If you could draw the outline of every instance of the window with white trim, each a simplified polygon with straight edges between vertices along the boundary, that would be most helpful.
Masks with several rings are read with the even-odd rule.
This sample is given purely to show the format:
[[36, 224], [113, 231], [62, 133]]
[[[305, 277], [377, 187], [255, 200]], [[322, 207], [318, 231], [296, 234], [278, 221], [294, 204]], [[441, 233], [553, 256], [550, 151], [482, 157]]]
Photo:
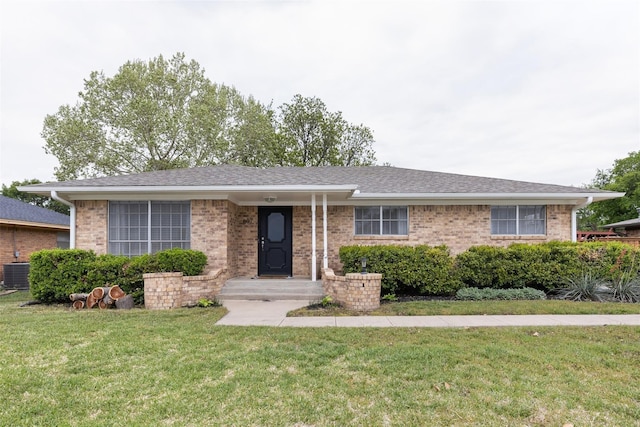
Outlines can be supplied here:
[[186, 249], [190, 249], [190, 202], [160, 201], [109, 201], [109, 207], [108, 250], [110, 254], [133, 256], [155, 252], [176, 247]]
[[517, 205], [515, 206], [491, 206], [491, 235], [546, 235], [546, 206], [542, 205]]
[[405, 206], [367, 206], [365, 207], [355, 207], [354, 212], [355, 235], [408, 235], [408, 208]]

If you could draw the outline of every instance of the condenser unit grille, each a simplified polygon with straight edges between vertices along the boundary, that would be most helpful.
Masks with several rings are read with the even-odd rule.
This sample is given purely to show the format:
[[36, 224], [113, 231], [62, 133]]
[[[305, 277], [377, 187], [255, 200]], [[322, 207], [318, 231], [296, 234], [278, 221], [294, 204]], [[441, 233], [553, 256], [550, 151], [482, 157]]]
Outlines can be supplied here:
[[9, 264], [4, 264], [3, 272], [4, 274], [4, 287], [7, 289], [29, 289], [28, 277], [30, 264], [28, 263], [13, 263]]

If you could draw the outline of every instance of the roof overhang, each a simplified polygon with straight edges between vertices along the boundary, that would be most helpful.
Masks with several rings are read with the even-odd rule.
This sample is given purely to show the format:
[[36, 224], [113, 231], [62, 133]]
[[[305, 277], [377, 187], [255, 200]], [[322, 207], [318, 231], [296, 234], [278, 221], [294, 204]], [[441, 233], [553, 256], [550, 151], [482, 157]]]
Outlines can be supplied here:
[[70, 231], [70, 225], [54, 224], [35, 222], [18, 220], [4, 219], [0, 219], [0, 225], [15, 226], [30, 228], [45, 229], [49, 230], [66, 231]]
[[636, 218], [628, 220], [627, 220], [615, 223], [607, 224], [600, 227], [602, 228], [640, 228], [640, 218]]
[[99, 187], [47, 187], [43, 186], [35, 187], [19, 187], [20, 191], [24, 191], [49, 196], [53, 190], [62, 198], [69, 201], [88, 200], [190, 200], [194, 199], [211, 200], [228, 200], [239, 205], [310, 205], [312, 194], [321, 195], [325, 194], [332, 204], [344, 204], [357, 189], [357, 185], [247, 185], [245, 186], [147, 186]]
[[84, 200], [190, 200], [194, 199], [213, 200], [228, 200], [239, 205], [310, 205], [312, 194], [327, 196], [328, 205], [355, 205], [380, 204], [415, 205], [476, 205], [499, 204], [543, 204], [576, 205], [582, 204], [591, 197], [594, 202], [598, 201], [623, 197], [625, 193], [608, 192], [598, 193], [579, 192], [573, 193], [361, 193], [356, 185], [345, 185], [265, 185], [201, 186], [123, 186], [119, 187], [61, 186], [29, 186], [17, 188], [21, 191], [49, 196], [53, 190], [62, 198], [69, 201]]
[[360, 193], [356, 192], [351, 199], [359, 201], [391, 201], [398, 204], [427, 204], [450, 205], [480, 205], [493, 204], [497, 205], [520, 204], [546, 204], [569, 205], [580, 205], [591, 197], [593, 202], [623, 197], [625, 193], [606, 192], [602, 193], [412, 193], [408, 194], [394, 193]]

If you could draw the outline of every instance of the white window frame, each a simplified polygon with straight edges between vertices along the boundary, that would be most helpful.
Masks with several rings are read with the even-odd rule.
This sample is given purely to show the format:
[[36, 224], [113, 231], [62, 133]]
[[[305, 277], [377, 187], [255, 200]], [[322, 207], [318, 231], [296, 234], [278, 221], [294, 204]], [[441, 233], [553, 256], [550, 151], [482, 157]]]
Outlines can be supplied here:
[[[353, 224], [354, 236], [408, 236], [409, 230], [409, 211], [408, 206], [400, 205], [399, 206], [393, 205], [374, 205], [372, 206], [369, 205], [365, 206], [354, 206], [353, 217], [354, 219]], [[357, 233], [357, 225], [359, 221], [356, 213], [359, 208], [364, 208], [368, 209], [377, 208], [379, 209], [379, 216], [378, 220], [379, 224], [379, 233], [373, 234]], [[392, 221], [395, 222], [404, 222], [405, 224], [406, 233], [394, 234], [384, 233], [384, 225], [385, 221], [388, 222]], [[387, 218], [385, 220], [384, 215], [384, 208], [404, 209], [406, 213], [406, 217], [404, 221]]]
[[[547, 227], [548, 223], [547, 212], [547, 205], [495, 205], [491, 206], [490, 227], [491, 235], [496, 236], [543, 236], [547, 235]], [[532, 208], [544, 208], [544, 219], [533, 219], [532, 221], [542, 222], [544, 230], [542, 233], [521, 233], [521, 222], [528, 220], [521, 217], [521, 208]], [[515, 233], [494, 233], [494, 221], [499, 221], [493, 218], [493, 208], [515, 208], [515, 218], [504, 220], [505, 221], [515, 221]]]
[[[133, 201], [116, 201], [109, 201], [108, 215], [107, 236], [108, 253], [119, 255], [134, 256], [142, 254], [150, 254], [162, 250], [175, 247], [179, 247], [185, 249], [189, 249], [191, 241], [191, 205], [190, 201], [153, 201], [149, 200]], [[142, 206], [147, 205], [146, 219], [146, 224], [141, 227], [136, 225], [132, 227], [141, 229], [146, 228], [146, 238], [130, 239], [114, 239], [111, 232], [112, 204], [137, 204]], [[186, 225], [184, 219], [180, 217], [180, 225], [173, 224], [171, 216], [174, 213], [167, 213], [170, 217], [168, 225], [159, 225], [153, 224], [152, 217], [153, 214], [161, 213], [167, 216], [166, 212], [154, 212], [153, 207], [161, 204], [178, 204], [185, 205], [189, 208], [186, 214]], [[139, 254], [132, 251], [125, 253], [121, 250], [112, 250], [112, 243], [114, 246], [128, 243], [135, 243], [147, 246], [145, 251], [141, 249]], [[163, 231], [169, 229], [169, 238], [162, 239]], [[179, 230], [180, 238], [173, 238], [172, 233]], [[132, 225], [126, 224], [127, 229], [131, 231]], [[159, 234], [161, 238], [153, 238], [154, 234]], [[125, 226], [119, 226], [121, 230], [125, 228]], [[183, 211], [180, 215], [184, 215]], [[158, 248], [153, 246], [161, 246]]]

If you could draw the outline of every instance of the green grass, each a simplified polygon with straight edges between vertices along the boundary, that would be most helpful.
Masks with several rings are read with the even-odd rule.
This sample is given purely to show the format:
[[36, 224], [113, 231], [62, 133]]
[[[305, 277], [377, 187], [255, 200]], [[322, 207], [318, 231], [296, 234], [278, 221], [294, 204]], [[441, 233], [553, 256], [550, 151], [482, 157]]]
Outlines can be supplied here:
[[63, 306], [17, 306], [27, 297], [24, 293], [0, 297], [0, 425], [23, 426], [381, 426], [520, 426], [598, 425], [640, 426], [640, 327], [484, 328], [477, 329], [221, 327], [214, 324], [224, 313], [224, 308], [202, 308], [150, 311], [139, 309], [128, 311], [72, 311]]
[[296, 317], [313, 316], [357, 316], [362, 315], [385, 316], [403, 315], [407, 316], [452, 315], [501, 315], [558, 314], [640, 314], [640, 304], [612, 302], [578, 302], [562, 300], [500, 301], [451, 301], [428, 301], [394, 302], [382, 303], [380, 308], [366, 313], [349, 310], [333, 305], [323, 307], [316, 305], [305, 307], [289, 312], [288, 316]]

